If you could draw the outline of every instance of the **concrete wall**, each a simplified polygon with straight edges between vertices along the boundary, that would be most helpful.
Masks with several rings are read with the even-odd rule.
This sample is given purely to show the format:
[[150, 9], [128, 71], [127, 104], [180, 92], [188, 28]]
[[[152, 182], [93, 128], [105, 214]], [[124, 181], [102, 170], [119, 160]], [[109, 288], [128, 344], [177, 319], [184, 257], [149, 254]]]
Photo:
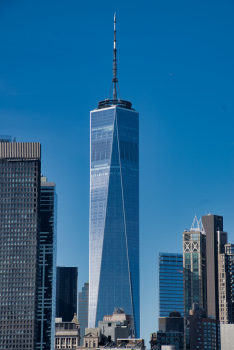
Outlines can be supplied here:
[[229, 350], [234, 349], [234, 324], [222, 324], [220, 325], [221, 343], [221, 349], [224, 350]]

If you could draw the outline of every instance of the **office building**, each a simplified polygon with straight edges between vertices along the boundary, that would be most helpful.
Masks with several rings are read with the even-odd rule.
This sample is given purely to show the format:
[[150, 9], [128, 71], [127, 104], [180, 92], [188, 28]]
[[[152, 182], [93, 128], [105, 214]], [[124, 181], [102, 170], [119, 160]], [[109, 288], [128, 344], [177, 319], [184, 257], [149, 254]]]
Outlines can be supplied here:
[[174, 349], [179, 350], [183, 350], [183, 332], [167, 331], [169, 332], [158, 331], [157, 334], [157, 350], [163, 350], [163, 347], [167, 346], [170, 348], [169, 346], [174, 347]]
[[[229, 324], [234, 323], [234, 244], [226, 244], [222, 245], [218, 244], [218, 270], [219, 276], [218, 275], [219, 287], [219, 317], [221, 324]], [[220, 236], [224, 238], [223, 241], [227, 241], [225, 232], [218, 232], [218, 243], [221, 241]]]
[[6, 138], [2, 137], [0, 144], [0, 182], [1, 200], [0, 204], [1, 212], [0, 228], [1, 226], [0, 247], [0, 288], [1, 310], [0, 328], [1, 332], [0, 341], [0, 349], [13, 349], [18, 350], [25, 349], [36, 350], [37, 334], [37, 315], [39, 264], [40, 210], [40, 181], [41, 159], [41, 148], [40, 143], [12, 142], [10, 138]]
[[206, 309], [206, 237], [202, 225], [201, 221], [202, 220], [198, 221], [196, 215], [189, 231], [185, 230], [183, 233], [183, 258], [184, 280], [184, 315], [188, 316], [193, 303], [197, 303], [201, 309], [202, 308]]
[[160, 331], [168, 332], [169, 331], [176, 331], [183, 332], [184, 330], [184, 322], [183, 318], [179, 312], [175, 311], [171, 313], [170, 312], [169, 317], [159, 317], [159, 325], [158, 327]]
[[117, 98], [116, 57], [116, 20], [114, 20], [114, 32], [113, 91], [113, 100], [108, 99], [99, 102], [98, 108], [90, 112], [90, 146], [91, 150], [90, 169], [90, 227], [89, 236], [90, 240], [89, 255], [89, 328], [96, 327], [99, 321], [103, 319], [104, 315], [111, 314], [115, 307], [124, 308], [126, 314], [131, 315], [133, 319], [133, 335], [139, 338], [140, 330], [139, 270], [139, 114], [132, 107], [132, 103]]
[[169, 314], [175, 310], [179, 312], [183, 316], [184, 312], [183, 297], [183, 254], [171, 253], [159, 253], [159, 317], [169, 317]]
[[183, 248], [184, 290], [184, 349], [190, 349], [190, 335], [189, 310], [192, 309], [192, 305], [195, 303], [201, 308], [206, 311], [207, 306], [206, 287], [206, 236], [200, 219], [199, 222], [196, 215], [189, 231], [185, 230], [183, 233]]
[[54, 349], [55, 323], [56, 292], [56, 267], [57, 245], [57, 196], [54, 182], [47, 182], [47, 178], [42, 176], [41, 181], [40, 209], [41, 225], [39, 240], [39, 278], [38, 301], [38, 332], [37, 349], [50, 350]]
[[78, 277], [78, 267], [57, 267], [56, 290], [56, 318], [62, 318], [64, 322], [69, 322], [73, 318], [74, 314], [77, 314], [77, 299]]
[[190, 338], [190, 345], [189, 350], [221, 350], [220, 345], [220, 322], [212, 318], [207, 318], [204, 309], [200, 309], [197, 304], [193, 304], [193, 308], [189, 312], [189, 316], [190, 330], [189, 334]]
[[76, 315], [75, 313], [73, 319], [69, 322], [64, 322], [62, 318], [55, 318], [55, 334], [54, 345], [54, 349], [65, 349], [63, 350], [72, 349], [78, 349], [80, 345], [80, 325]]
[[175, 311], [170, 313], [169, 317], [159, 317], [159, 330], [156, 337], [157, 338], [157, 342], [158, 350], [163, 348], [162, 347], [162, 346], [167, 345], [175, 346], [175, 349], [183, 350], [184, 342], [184, 319], [179, 312]]
[[202, 217], [202, 222], [206, 235], [206, 259], [207, 281], [207, 312], [208, 316], [212, 316], [216, 319], [219, 319], [219, 305], [218, 284], [218, 250], [217, 243], [218, 239], [217, 232], [219, 231], [223, 231], [223, 216], [212, 215], [210, 214]]
[[88, 326], [88, 313], [89, 293], [89, 282], [86, 282], [82, 288], [82, 290], [79, 294], [78, 314], [78, 316], [80, 324], [80, 335], [81, 339], [80, 340], [80, 344], [83, 345], [83, 337], [85, 334], [85, 328], [89, 327]]

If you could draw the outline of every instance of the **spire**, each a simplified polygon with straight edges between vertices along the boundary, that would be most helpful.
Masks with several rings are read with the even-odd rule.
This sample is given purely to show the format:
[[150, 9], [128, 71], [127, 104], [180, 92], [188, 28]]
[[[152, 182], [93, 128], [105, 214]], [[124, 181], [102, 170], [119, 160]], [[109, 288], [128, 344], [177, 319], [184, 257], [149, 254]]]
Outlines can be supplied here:
[[113, 57], [113, 77], [112, 81], [113, 85], [113, 100], [117, 100], [117, 93], [116, 84], [118, 83], [117, 74], [117, 62], [116, 55], [117, 51], [116, 46], [116, 12], [114, 15], [114, 40]]
[[[113, 76], [110, 90], [108, 98], [102, 101], [99, 101], [98, 105], [98, 109], [110, 107], [110, 106], [115, 105], [128, 109], [132, 109], [132, 103], [129, 101], [122, 100], [121, 97], [118, 84], [117, 73], [117, 61], [116, 56], [117, 52], [116, 45], [117, 40], [116, 39], [116, 12], [114, 15], [114, 34], [113, 61]], [[113, 88], [113, 97], [112, 99], [110, 98], [112, 90], [112, 86]], [[117, 98], [117, 86], [118, 88], [119, 94], [119, 98]]]

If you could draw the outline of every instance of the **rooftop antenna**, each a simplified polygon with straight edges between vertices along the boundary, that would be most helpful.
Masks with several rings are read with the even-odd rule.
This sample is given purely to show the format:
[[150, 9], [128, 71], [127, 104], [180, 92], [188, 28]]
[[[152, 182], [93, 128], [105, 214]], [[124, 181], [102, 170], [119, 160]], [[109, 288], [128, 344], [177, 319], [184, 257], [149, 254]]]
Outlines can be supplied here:
[[[114, 13], [114, 39], [113, 44], [114, 42], [113, 53], [113, 76], [110, 90], [109, 94], [109, 98], [106, 99], [102, 101], [99, 101], [98, 105], [98, 109], [112, 107], [110, 106], [116, 105], [116, 106], [128, 109], [132, 109], [133, 111], [132, 104], [130, 101], [122, 100], [119, 88], [117, 76], [117, 60], [116, 56], [117, 52], [116, 45], [117, 40], [116, 39], [116, 13]], [[112, 88], [113, 85], [113, 97], [114, 98], [110, 99]], [[119, 93], [119, 98], [117, 98], [117, 88]]]
[[116, 13], [114, 13], [114, 40], [113, 57], [113, 77], [112, 81], [113, 85], [113, 100], [117, 100], [117, 95], [116, 84], [118, 83], [117, 74], [117, 65], [116, 52], [117, 54], [116, 44], [117, 40], [116, 39]]

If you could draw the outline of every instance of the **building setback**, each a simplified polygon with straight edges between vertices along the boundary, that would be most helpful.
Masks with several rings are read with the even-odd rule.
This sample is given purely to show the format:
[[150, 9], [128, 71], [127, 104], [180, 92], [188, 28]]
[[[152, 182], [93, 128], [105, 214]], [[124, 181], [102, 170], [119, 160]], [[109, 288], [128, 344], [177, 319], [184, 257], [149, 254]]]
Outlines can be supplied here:
[[47, 178], [42, 176], [41, 179], [40, 213], [41, 219], [40, 244], [39, 251], [39, 279], [38, 302], [38, 332], [37, 349], [50, 350], [54, 349], [55, 323], [56, 286], [56, 267], [57, 245], [57, 196], [54, 182], [47, 182]]
[[169, 314], [175, 310], [179, 312], [183, 316], [184, 312], [183, 295], [183, 254], [171, 253], [159, 253], [159, 317], [169, 317]]
[[64, 322], [70, 322], [73, 318], [75, 313], [77, 315], [77, 298], [78, 276], [78, 267], [57, 267], [57, 271], [56, 294], [56, 318], [62, 318]]
[[89, 294], [89, 282], [86, 282], [82, 288], [82, 290], [79, 294], [78, 313], [78, 317], [80, 324], [80, 335], [81, 339], [80, 340], [80, 344], [83, 345], [83, 337], [85, 334], [85, 328], [89, 327], [88, 326], [88, 314]]
[[36, 349], [37, 333], [37, 316], [39, 263], [40, 211], [40, 181], [41, 159], [41, 148], [40, 143], [27, 143], [11, 142], [10, 138], [2, 138], [0, 144], [0, 182], [1, 200], [0, 204], [1, 214], [0, 227], [1, 231], [0, 242], [0, 268], [1, 272], [0, 276], [1, 312], [0, 327], [1, 331], [0, 342], [0, 349], [28, 349], [32, 350]]
[[134, 336], [139, 338], [140, 330], [139, 270], [139, 113], [132, 109], [131, 102], [121, 100], [117, 98], [116, 57], [116, 19], [114, 19], [114, 35], [113, 86], [113, 100], [108, 99], [99, 102], [98, 108], [90, 112], [90, 210], [90, 223], [89, 236], [90, 240], [89, 255], [89, 328], [98, 327], [98, 321], [103, 319], [104, 315], [111, 314], [115, 307], [124, 308], [125, 313], [132, 316], [134, 325], [133, 332]]

